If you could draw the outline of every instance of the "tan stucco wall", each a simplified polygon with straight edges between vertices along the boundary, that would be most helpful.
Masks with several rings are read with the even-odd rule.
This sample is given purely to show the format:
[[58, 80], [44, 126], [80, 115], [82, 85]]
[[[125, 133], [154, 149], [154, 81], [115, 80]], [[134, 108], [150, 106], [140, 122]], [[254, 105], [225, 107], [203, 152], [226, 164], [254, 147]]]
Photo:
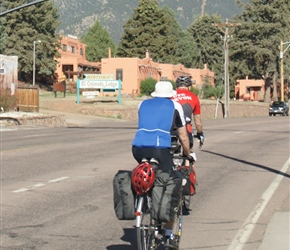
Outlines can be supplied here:
[[139, 89], [138, 82], [139, 78], [138, 73], [138, 58], [103, 58], [101, 61], [102, 74], [114, 74], [116, 80], [119, 80], [117, 79], [116, 78], [116, 73], [117, 69], [122, 69], [123, 71], [122, 88], [122, 94], [131, 94], [138, 89]]

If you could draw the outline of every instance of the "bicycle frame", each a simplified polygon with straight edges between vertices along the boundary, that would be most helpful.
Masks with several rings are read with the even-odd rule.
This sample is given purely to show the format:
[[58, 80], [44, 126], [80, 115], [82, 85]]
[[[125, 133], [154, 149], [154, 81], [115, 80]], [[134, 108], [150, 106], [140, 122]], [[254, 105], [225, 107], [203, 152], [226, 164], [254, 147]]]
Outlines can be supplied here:
[[141, 217], [142, 209], [144, 201], [144, 197], [143, 196], [139, 196], [138, 199], [135, 200], [139, 203], [137, 203], [136, 216], [136, 228], [140, 227], [141, 221]]
[[[136, 222], [137, 240], [138, 250], [153, 250], [157, 248], [160, 244], [164, 244], [165, 237], [163, 232], [165, 223], [161, 223], [153, 219], [152, 216], [151, 190], [143, 195], [137, 196], [135, 203], [136, 211]], [[187, 208], [185, 209], [190, 212], [190, 208], [189, 208], [191, 196], [183, 195], [181, 196], [180, 205], [176, 208], [176, 213], [174, 217], [174, 224], [172, 229], [175, 242], [179, 245], [182, 229], [182, 222], [183, 208]], [[189, 158], [180, 156], [181, 145], [177, 136], [172, 138], [172, 153], [173, 159], [179, 160], [181, 159], [184, 161]], [[172, 170], [178, 171], [178, 164], [175, 164], [175, 169]], [[193, 162], [190, 162], [190, 171], [193, 166]], [[200, 141], [199, 148], [201, 148], [203, 143], [204, 142]], [[149, 159], [144, 159], [144, 161], [149, 161]], [[158, 165], [154, 166], [158, 168]], [[157, 163], [154, 161], [156, 165]]]
[[[152, 209], [151, 194], [151, 190], [146, 193], [142, 195], [137, 196], [135, 201], [136, 213], [136, 221], [137, 243], [137, 250], [153, 250], [160, 246], [160, 245], [164, 245], [166, 239], [164, 234], [165, 232], [165, 227], [166, 223], [157, 221], [152, 218]], [[177, 242], [179, 242], [181, 236], [182, 224], [182, 208], [183, 200], [181, 197], [180, 204], [176, 210], [176, 215], [174, 216], [174, 220], [173, 233]]]

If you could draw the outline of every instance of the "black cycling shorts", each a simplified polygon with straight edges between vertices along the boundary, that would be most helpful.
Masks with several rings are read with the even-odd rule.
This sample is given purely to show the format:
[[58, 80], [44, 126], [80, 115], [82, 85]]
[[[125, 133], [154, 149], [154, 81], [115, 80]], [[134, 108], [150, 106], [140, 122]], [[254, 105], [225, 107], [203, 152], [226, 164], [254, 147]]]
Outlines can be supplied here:
[[170, 152], [170, 148], [144, 148], [133, 146], [132, 148], [132, 152], [135, 159], [139, 164], [142, 160], [142, 158], [154, 158], [158, 160], [159, 162], [159, 169], [163, 171], [167, 171], [169, 172], [171, 171], [173, 166], [172, 155]]

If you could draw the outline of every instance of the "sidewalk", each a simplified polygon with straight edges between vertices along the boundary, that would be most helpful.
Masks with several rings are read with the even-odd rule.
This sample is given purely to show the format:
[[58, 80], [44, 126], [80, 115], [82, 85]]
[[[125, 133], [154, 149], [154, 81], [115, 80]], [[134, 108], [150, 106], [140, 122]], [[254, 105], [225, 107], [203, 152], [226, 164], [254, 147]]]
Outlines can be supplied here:
[[259, 250], [289, 250], [290, 248], [290, 212], [275, 212], [271, 220], [267, 226], [267, 227], [262, 244], [259, 248]]

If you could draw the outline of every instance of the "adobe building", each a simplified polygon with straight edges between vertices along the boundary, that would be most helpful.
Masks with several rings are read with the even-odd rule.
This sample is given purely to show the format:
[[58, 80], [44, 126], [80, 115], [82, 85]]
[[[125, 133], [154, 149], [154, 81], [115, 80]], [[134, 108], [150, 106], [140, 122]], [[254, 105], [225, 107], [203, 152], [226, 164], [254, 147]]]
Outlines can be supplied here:
[[[170, 64], [162, 64], [153, 61], [148, 51], [144, 54], [145, 58], [112, 58], [110, 47], [108, 50], [108, 58], [104, 58], [99, 62], [89, 62], [86, 60], [85, 53], [86, 45], [82, 43], [77, 37], [70, 35], [66, 37], [62, 37], [60, 53], [61, 57], [58, 59], [58, 63], [56, 73], [59, 82], [65, 78], [68, 84], [76, 82], [79, 73], [109, 74], [113, 74], [116, 80], [120, 79], [122, 82], [122, 88], [121, 93], [124, 95], [136, 96], [140, 94], [140, 82], [150, 77], [158, 81], [161, 80], [170, 80], [175, 81], [178, 76], [183, 75], [191, 76], [194, 83], [194, 87], [200, 88], [206, 79], [210, 84], [214, 85], [214, 73], [207, 68], [205, 64], [203, 69], [196, 69], [186, 68], [181, 64], [174, 65]], [[116, 93], [103, 93], [100, 90], [100, 95], [116, 95]]]
[[214, 83], [214, 73], [208, 69], [205, 64], [204, 69], [192, 69], [186, 68], [181, 64], [176, 65], [168, 64], [163, 64], [155, 62], [150, 58], [148, 50], [143, 59], [137, 58], [114, 58], [110, 57], [101, 59], [101, 70], [102, 74], [115, 74], [116, 80], [121, 79], [122, 83], [122, 94], [127, 94], [132, 96], [136, 96], [140, 94], [140, 85], [141, 81], [146, 79], [150, 77], [158, 81], [161, 80], [170, 80], [175, 81], [178, 76], [184, 75], [191, 76], [194, 83], [194, 87], [200, 88], [207, 78], [209, 82], [213, 85]]
[[265, 92], [265, 81], [261, 79], [259, 80], [252, 79], [248, 79], [248, 76], [246, 76], [246, 79], [240, 79], [236, 80], [235, 89], [235, 97], [237, 100], [246, 101], [246, 100], [253, 101], [263, 101]]
[[99, 62], [87, 62], [85, 54], [86, 45], [82, 43], [76, 36], [69, 35], [61, 38], [60, 43], [61, 43], [61, 47], [59, 51], [61, 57], [57, 59], [58, 63], [57, 62], [56, 75], [58, 81], [65, 79], [69, 82], [76, 82], [78, 75], [81, 71], [85, 71], [95, 73], [100, 73], [100, 66], [101, 66]]

